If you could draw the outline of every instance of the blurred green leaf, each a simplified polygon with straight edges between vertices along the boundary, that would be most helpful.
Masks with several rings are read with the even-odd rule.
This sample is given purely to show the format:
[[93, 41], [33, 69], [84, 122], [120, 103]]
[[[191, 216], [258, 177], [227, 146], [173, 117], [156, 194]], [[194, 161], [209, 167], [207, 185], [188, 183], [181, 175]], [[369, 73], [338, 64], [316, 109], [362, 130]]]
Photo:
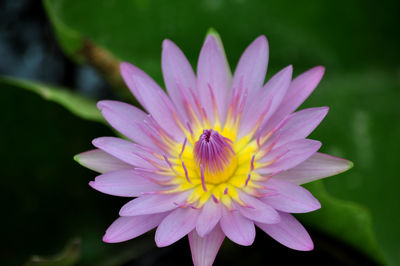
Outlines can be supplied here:
[[61, 253], [55, 256], [50, 258], [46, 258], [38, 256], [34, 256], [24, 265], [29, 266], [69, 266], [76, 265], [77, 261], [79, 260], [80, 254], [80, 241], [79, 239], [75, 239], [68, 244]]
[[326, 233], [333, 237], [334, 237], [350, 244], [366, 254], [373, 257], [375, 261], [384, 261], [380, 248], [377, 243], [375, 235], [373, 231], [371, 215], [367, 209], [361, 205], [353, 202], [341, 200], [330, 195], [326, 190], [322, 181], [317, 181], [306, 185], [306, 186], [320, 202], [322, 206], [320, 210], [304, 215], [300, 215], [301, 220], [317, 229]]
[[[309, 186], [325, 205], [321, 211], [304, 218], [318, 228], [350, 243], [372, 257], [381, 261], [381, 252], [389, 265], [400, 265], [400, 255], [398, 241], [400, 237], [398, 227], [400, 216], [396, 211], [400, 200], [396, 189], [399, 185], [396, 164], [397, 152], [400, 148], [400, 130], [397, 122], [400, 115], [398, 106], [399, 92], [398, 73], [389, 70], [398, 66], [400, 59], [398, 48], [399, 39], [397, 18], [399, 1], [383, 1], [380, 5], [359, 0], [327, 2], [315, 0], [291, 1], [236, 0], [172, 1], [139, 0], [135, 1], [110, 1], [46, 0], [57, 8], [52, 11], [59, 20], [117, 57], [133, 63], [147, 72], [161, 84], [160, 52], [162, 40], [168, 38], [176, 42], [195, 66], [205, 33], [209, 27], [215, 27], [221, 35], [233, 70], [242, 51], [256, 36], [264, 34], [268, 37], [270, 46], [270, 74], [289, 64], [294, 64], [296, 73], [319, 64], [327, 66], [327, 74], [318, 90], [306, 104], [310, 106], [330, 105], [331, 111], [326, 120], [312, 137], [323, 141], [329, 153], [348, 158], [354, 161], [355, 167], [347, 173], [324, 181], [327, 192], [318, 184]], [[378, 245], [374, 242], [375, 233]]]
[[[210, 27], [214, 27], [220, 33], [233, 70], [242, 51], [255, 37], [264, 34], [269, 38], [271, 52], [270, 59], [273, 68], [278, 69], [290, 64], [294, 65], [297, 70], [320, 64], [343, 69], [358, 68], [366, 65], [387, 66], [397, 66], [400, 59], [395, 40], [399, 40], [397, 23], [398, 1], [383, 1], [379, 5], [361, 0], [340, 0], [333, 2], [303, 0], [294, 2], [289, 0], [277, 1], [251, 0], [209, 0], [167, 1], [145, 0], [126, 1], [90, 0], [86, 1], [72, 0], [46, 0], [45, 3], [50, 17], [56, 17], [59, 22], [112, 53], [116, 57], [133, 63], [154, 77], [157, 81], [161, 81], [160, 56], [162, 39], [168, 38], [177, 43], [183, 50], [191, 62], [195, 64], [205, 33]], [[370, 19], [381, 14], [381, 19]], [[75, 49], [75, 53], [79, 53], [79, 49]]]
[[36, 93], [45, 99], [51, 101], [58, 103], [77, 116], [85, 119], [98, 122], [105, 123], [105, 121], [103, 118], [94, 101], [90, 99], [84, 97], [66, 89], [60, 88], [55, 87], [32, 81], [25, 80], [9, 77], [0, 77], [0, 83], [6, 84], [26, 89], [32, 91]]
[[[2, 218], [2, 226], [8, 229], [1, 232], [5, 243], [0, 250], [2, 265], [23, 265], [33, 254], [40, 254], [45, 258], [49, 258], [63, 249], [66, 242], [73, 237], [81, 238], [81, 255], [77, 265], [120, 265], [148, 251], [152, 242], [147, 235], [135, 241], [110, 245], [101, 241], [104, 231], [111, 222], [118, 217], [117, 211], [126, 200], [116, 197], [109, 197], [90, 188], [87, 183], [97, 174], [80, 166], [72, 158], [77, 152], [93, 149], [90, 140], [100, 136], [113, 135], [109, 128], [100, 123], [81, 119], [70, 111], [78, 107], [73, 105], [82, 101], [67, 92], [61, 92], [53, 88], [26, 81], [0, 78], [0, 91], [4, 100], [0, 108], [0, 117], [2, 145], [2, 184], [0, 188], [0, 200], [4, 203], [2, 209], [5, 214]], [[89, 108], [95, 110], [94, 103], [83, 101], [80, 107], [90, 103]], [[97, 121], [93, 115], [79, 115]], [[43, 100], [49, 97], [52, 101]], [[66, 111], [65, 104], [70, 109]]]
[[[313, 133], [312, 138], [319, 139], [324, 143], [323, 151], [332, 154], [351, 159], [354, 163], [354, 168], [344, 174], [324, 180], [327, 191], [334, 197], [358, 203], [366, 207], [371, 215], [372, 229], [388, 265], [398, 265], [400, 261], [399, 243], [400, 233], [398, 226], [400, 222], [400, 216], [397, 210], [400, 203], [400, 196], [398, 189], [400, 182], [398, 175], [398, 152], [400, 148], [400, 126], [399, 122], [400, 112], [398, 105], [400, 97], [400, 74], [394, 70], [386, 71], [372, 69], [348, 73], [327, 73], [325, 78], [319, 87], [305, 104], [309, 106], [317, 106], [326, 105], [331, 107], [328, 115], [318, 129]], [[359, 242], [358, 246], [362, 248], [367, 242]], [[344, 227], [343, 233], [349, 228]]]

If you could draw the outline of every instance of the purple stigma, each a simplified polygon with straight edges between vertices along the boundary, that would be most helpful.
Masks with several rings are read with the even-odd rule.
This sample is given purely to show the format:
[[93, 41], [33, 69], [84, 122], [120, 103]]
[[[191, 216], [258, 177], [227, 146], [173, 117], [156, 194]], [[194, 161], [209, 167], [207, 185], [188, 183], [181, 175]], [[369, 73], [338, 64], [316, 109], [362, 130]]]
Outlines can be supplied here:
[[199, 138], [199, 140], [195, 143], [194, 152], [195, 159], [198, 166], [202, 165], [204, 167], [204, 171], [213, 173], [222, 172], [225, 168], [231, 164], [231, 160], [235, 153], [232, 147], [232, 141], [226, 138], [221, 135], [216, 131], [210, 129], [208, 130], [203, 130], [203, 132]]

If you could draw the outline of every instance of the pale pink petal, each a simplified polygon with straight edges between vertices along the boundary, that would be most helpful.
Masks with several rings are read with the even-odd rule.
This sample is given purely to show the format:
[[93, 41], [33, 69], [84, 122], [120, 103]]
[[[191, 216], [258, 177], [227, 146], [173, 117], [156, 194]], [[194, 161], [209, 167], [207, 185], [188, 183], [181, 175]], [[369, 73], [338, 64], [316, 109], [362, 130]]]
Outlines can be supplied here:
[[131, 216], [151, 214], [164, 212], [172, 210], [176, 208], [184, 202], [187, 198], [191, 191], [187, 191], [182, 193], [166, 194], [157, 194], [143, 195], [137, 198], [130, 201], [123, 206], [120, 211], [120, 216]]
[[248, 206], [242, 206], [238, 205], [238, 208], [241, 214], [251, 220], [264, 223], [279, 223], [280, 219], [278, 212], [274, 208], [251, 196], [246, 193], [239, 191], [239, 198]]
[[292, 66], [288, 66], [282, 70], [272, 77], [262, 89], [259, 93], [255, 93], [251, 99], [248, 102], [243, 112], [243, 115], [239, 129], [239, 138], [243, 136], [252, 130], [257, 123], [261, 126], [267, 121], [279, 106], [290, 84], [293, 70]]
[[282, 244], [292, 249], [303, 251], [308, 251], [313, 249], [313, 243], [309, 235], [304, 227], [291, 215], [287, 213], [280, 213], [281, 217], [281, 222], [277, 224], [268, 224], [256, 223], [259, 228], [260, 228], [269, 235], [277, 241]]
[[270, 165], [262, 168], [256, 169], [257, 172], [261, 174], [269, 174], [287, 170], [296, 166], [306, 160], [320, 148], [321, 144], [319, 141], [312, 140], [308, 139], [302, 139], [287, 143], [273, 150], [264, 157], [260, 159], [260, 162], [274, 162]]
[[103, 241], [109, 243], [116, 243], [126, 241], [141, 235], [151, 230], [157, 226], [164, 218], [168, 213], [160, 213], [162, 214], [143, 215], [139, 216], [127, 217], [120, 217], [112, 223], [108, 229], [103, 237]]
[[198, 220], [196, 226], [197, 233], [202, 237], [206, 235], [217, 225], [219, 221], [222, 216], [222, 207], [220, 203], [216, 203], [212, 200], [208, 200], [202, 208], [202, 209], [198, 218]]
[[217, 32], [213, 31], [209, 31], [207, 35], [208, 36], [212, 36], [216, 41], [218, 48], [222, 53], [224, 58], [225, 63], [224, 61], [226, 75], [228, 79], [229, 83], [229, 87], [230, 87], [232, 80], [232, 74], [230, 68], [229, 63], [227, 59], [224, 47], [221, 38]]
[[308, 159], [302, 163], [295, 167], [286, 171], [280, 173], [275, 176], [275, 178], [290, 181], [297, 184], [302, 184], [314, 181], [323, 178], [339, 174], [352, 168], [353, 164], [352, 162], [344, 159], [321, 153], [315, 153]]
[[192, 258], [194, 266], [212, 266], [219, 249], [225, 237], [225, 235], [220, 228], [220, 226], [216, 226], [207, 236], [203, 237], [199, 236], [195, 230], [188, 234], [189, 239], [190, 247], [192, 255]]
[[240, 59], [235, 71], [232, 83], [232, 88], [238, 89], [242, 85], [248, 88], [249, 91], [256, 91], [261, 88], [264, 82], [265, 77], [268, 63], [268, 44], [267, 40], [264, 36], [260, 36], [247, 47]]
[[193, 230], [196, 224], [198, 215], [200, 214], [199, 210], [189, 207], [185, 208], [179, 208], [170, 213], [160, 224], [157, 229], [155, 237], [155, 241], [158, 247], [164, 247], [174, 243], [186, 235]]
[[220, 221], [221, 229], [229, 239], [236, 243], [240, 245], [247, 246], [251, 245], [254, 241], [255, 237], [255, 229], [253, 221], [250, 220], [243, 216], [240, 212], [235, 210], [233, 211], [229, 211], [224, 208], [224, 212], [222, 217]]
[[75, 155], [74, 158], [77, 162], [86, 167], [92, 170], [100, 173], [104, 173], [118, 170], [127, 169], [132, 169], [133, 166], [124, 162], [109, 154], [99, 149], [95, 149], [88, 151]]
[[179, 112], [187, 118], [187, 114], [185, 109], [184, 102], [185, 100], [193, 109], [195, 107], [192, 96], [196, 97], [196, 78], [192, 68], [189, 62], [181, 50], [171, 41], [167, 39], [163, 41], [162, 48], [162, 71], [166, 88], [171, 99]]
[[287, 120], [281, 128], [274, 133], [275, 136], [272, 136], [271, 141], [277, 136], [275, 147], [279, 147], [283, 144], [296, 140], [300, 139], [305, 138], [319, 125], [326, 115], [329, 109], [328, 107], [319, 107], [317, 108], [310, 108], [302, 110], [292, 114]]
[[281, 104], [264, 128], [262, 132], [267, 132], [277, 125], [288, 115], [296, 110], [312, 92], [316, 87], [320, 81], [324, 73], [325, 69], [321, 66], [317, 66], [309, 70], [295, 78], [292, 82]]
[[135, 173], [136, 173], [144, 178], [146, 178], [153, 181], [154, 182], [165, 185], [166, 184], [172, 184], [169, 182], [175, 178], [173, 172], [172, 175], [164, 174], [157, 173], [157, 171], [154, 171], [140, 168], [136, 168], [134, 169]]
[[125, 81], [129, 88], [141, 104], [153, 117], [162, 128], [165, 131], [178, 142], [182, 142], [184, 138], [182, 130], [178, 124], [179, 118], [174, 106], [168, 97], [164, 92], [146, 73], [134, 66], [128, 63], [121, 63], [120, 67], [121, 69], [121, 73]]
[[143, 129], [147, 126], [143, 123], [147, 118], [148, 115], [139, 109], [131, 105], [122, 102], [106, 100], [98, 102], [97, 107], [101, 110], [102, 114], [109, 124], [125, 136], [136, 142], [145, 146], [150, 147], [155, 150], [160, 151], [160, 149], [154, 142], [151, 138]]
[[272, 194], [261, 199], [261, 201], [271, 206], [276, 209], [284, 212], [297, 213], [301, 213], [310, 212], [319, 209], [321, 206], [319, 202], [309, 191], [302, 187], [288, 181], [282, 180], [272, 177], [267, 181], [263, 183], [268, 191], [272, 189]]
[[[165, 166], [165, 162], [163, 162], [156, 158], [154, 158], [146, 152], [141, 149], [133, 143], [129, 141], [114, 137], [101, 137], [93, 140], [92, 142], [94, 146], [123, 161], [134, 166], [145, 168], [155, 169], [156, 168], [154, 164], [151, 163], [153, 162], [161, 166]], [[148, 159], [152, 158], [152, 162]]]
[[91, 181], [89, 184], [90, 186], [99, 191], [108, 194], [118, 196], [131, 197], [135, 197], [141, 195], [141, 193], [146, 192], [164, 190], [165, 186], [161, 186], [143, 177], [138, 175], [134, 170], [120, 170], [106, 173], [96, 177], [95, 181]]
[[230, 76], [227, 75], [226, 67], [226, 63], [224, 52], [217, 43], [217, 41], [213, 35], [208, 35], [202, 48], [200, 54], [197, 69], [197, 87], [200, 97], [200, 101], [206, 112], [209, 118], [213, 121], [215, 116], [214, 111], [213, 101], [214, 99], [219, 116], [219, 120], [223, 121], [226, 115], [227, 95], [230, 83]]

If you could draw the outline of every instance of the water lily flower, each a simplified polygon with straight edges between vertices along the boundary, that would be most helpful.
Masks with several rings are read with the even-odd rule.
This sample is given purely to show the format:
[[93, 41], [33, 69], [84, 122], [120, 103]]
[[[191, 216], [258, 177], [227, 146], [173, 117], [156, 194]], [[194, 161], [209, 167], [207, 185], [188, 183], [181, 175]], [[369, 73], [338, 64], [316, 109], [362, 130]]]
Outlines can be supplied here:
[[167, 94], [145, 73], [134, 65], [122, 63], [120, 67], [122, 75], [127, 85], [146, 112], [128, 104], [116, 101], [99, 101], [98, 107], [109, 124], [127, 138], [109, 137], [96, 138], [92, 143], [97, 149], [78, 154], [75, 159], [84, 166], [100, 173], [89, 185], [102, 193], [125, 197], [134, 197], [121, 208], [118, 219], [106, 230], [103, 240], [110, 243], [121, 242], [134, 238], [156, 228], [155, 241], [158, 247], [167, 246], [188, 235], [194, 266], [211, 266], [225, 237], [240, 245], [250, 246], [255, 238], [256, 226], [282, 244], [292, 249], [305, 251], [313, 249], [313, 243], [305, 228], [289, 213], [306, 213], [320, 208], [320, 203], [301, 184], [343, 172], [351, 167], [350, 161], [317, 152], [322, 143], [307, 138], [329, 112], [327, 107], [312, 108], [296, 111], [299, 106], [312, 92], [324, 74], [324, 69], [321, 65], [311, 69], [292, 80], [292, 66], [287, 67], [277, 73], [264, 85], [269, 53], [267, 39], [263, 36], [259, 37], [249, 45], [242, 55], [232, 76], [220, 38], [215, 32], [207, 36], [199, 56], [196, 74], [180, 49], [171, 40], [165, 40], [162, 45], [162, 70]]

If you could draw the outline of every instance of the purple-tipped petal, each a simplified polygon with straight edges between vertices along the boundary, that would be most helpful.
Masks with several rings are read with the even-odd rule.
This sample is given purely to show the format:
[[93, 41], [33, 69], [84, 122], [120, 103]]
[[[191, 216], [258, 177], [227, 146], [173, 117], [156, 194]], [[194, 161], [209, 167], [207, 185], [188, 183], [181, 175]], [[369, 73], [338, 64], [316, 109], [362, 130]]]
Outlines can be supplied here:
[[260, 159], [260, 162], [267, 162], [274, 161], [271, 165], [263, 168], [257, 169], [257, 172], [261, 174], [269, 174], [287, 170], [296, 166], [306, 160], [320, 148], [321, 144], [319, 141], [312, 140], [308, 139], [302, 139], [300, 140], [292, 141], [273, 150], [264, 157]]
[[225, 59], [224, 52], [217, 43], [217, 41], [213, 35], [208, 35], [202, 48], [200, 54], [197, 69], [197, 86], [200, 97], [200, 101], [206, 112], [209, 118], [213, 120], [215, 116], [213, 103], [214, 99], [219, 116], [219, 120], [223, 121], [226, 115], [227, 95], [230, 83], [230, 76], [227, 75], [227, 63]]
[[158, 247], [164, 247], [174, 243], [186, 235], [193, 230], [196, 224], [198, 215], [200, 214], [199, 210], [188, 207], [186, 208], [179, 208], [170, 213], [160, 224], [157, 229], [155, 237], [155, 240]]
[[344, 159], [321, 153], [317, 152], [304, 162], [293, 168], [283, 172], [276, 175], [275, 178], [290, 181], [299, 185], [307, 183], [316, 180], [334, 175], [339, 174], [352, 168], [353, 164], [352, 162]]
[[269, 52], [268, 49], [268, 44], [267, 40], [264, 36], [260, 36], [247, 47], [240, 59], [235, 71], [233, 78], [232, 84], [232, 88], [239, 88], [241, 83], [251, 91], [257, 91], [263, 85], [267, 69]]
[[109, 243], [116, 243], [126, 241], [141, 235], [149, 231], [158, 226], [168, 213], [160, 213], [162, 214], [143, 215], [139, 216], [127, 217], [120, 217], [112, 223], [108, 229], [103, 237], [103, 241]]
[[192, 258], [194, 266], [212, 266], [219, 249], [225, 237], [225, 235], [220, 228], [220, 226], [216, 226], [207, 236], [203, 237], [199, 236], [195, 230], [188, 234], [189, 239], [190, 247], [192, 255]]
[[327, 107], [319, 107], [317, 108], [310, 108], [299, 111], [291, 115], [280, 129], [274, 133], [278, 138], [275, 147], [278, 147], [286, 143], [300, 139], [306, 138], [320, 123], [324, 118], [328, 112], [329, 108]]
[[162, 48], [162, 70], [166, 88], [171, 99], [180, 113], [185, 115], [186, 119], [188, 117], [185, 108], [184, 103], [185, 99], [195, 109], [195, 105], [192, 98], [193, 94], [196, 98], [196, 78], [192, 68], [189, 62], [181, 50], [171, 41], [167, 39], [163, 41]]
[[239, 130], [239, 137], [244, 135], [251, 131], [258, 122], [261, 126], [267, 121], [279, 106], [290, 84], [293, 70], [292, 66], [288, 66], [282, 70], [272, 77], [262, 89], [259, 93], [255, 93], [251, 99], [248, 102], [244, 110]]
[[134, 170], [120, 170], [106, 173], [96, 177], [95, 181], [91, 181], [89, 184], [90, 186], [99, 191], [108, 194], [118, 196], [131, 197], [135, 197], [141, 195], [141, 193], [146, 192], [164, 190], [165, 186], [161, 186], [143, 177], [138, 175]]
[[[101, 137], [93, 140], [92, 142], [94, 146], [119, 159], [131, 165], [144, 168], [155, 169], [155, 166], [148, 160], [148, 156], [153, 157], [133, 143], [129, 141], [114, 137]], [[156, 158], [152, 158], [154, 162], [159, 163], [161, 167], [164, 164]]]
[[182, 193], [168, 194], [157, 194], [143, 195], [137, 198], [130, 201], [123, 206], [120, 211], [120, 216], [129, 216], [144, 215], [164, 212], [172, 210], [176, 208], [186, 200], [191, 191], [187, 191]]
[[291, 84], [281, 104], [277, 110], [268, 122], [264, 128], [266, 133], [278, 124], [288, 115], [293, 112], [304, 102], [316, 87], [320, 81], [324, 73], [325, 68], [321, 66], [317, 66], [305, 72], [294, 79]]
[[292, 249], [303, 251], [308, 251], [313, 249], [313, 243], [308, 233], [304, 227], [291, 215], [287, 213], [280, 213], [281, 217], [281, 222], [277, 224], [268, 224], [256, 223], [259, 228], [260, 228], [269, 235], [277, 241], [282, 244]]
[[221, 205], [216, 203], [212, 200], [208, 200], [202, 208], [202, 209], [198, 218], [196, 226], [197, 233], [198, 233], [200, 237], [204, 237], [206, 235], [217, 225], [219, 221], [222, 216], [222, 212]]
[[99, 149], [95, 149], [88, 151], [75, 155], [74, 159], [79, 163], [84, 166], [92, 170], [100, 173], [104, 173], [118, 170], [127, 169], [132, 169], [133, 166], [124, 162], [109, 154]]
[[257, 222], [266, 223], [279, 223], [280, 219], [278, 212], [273, 208], [269, 206], [261, 201], [243, 192], [239, 192], [240, 199], [248, 206], [238, 206], [240, 213], [247, 218]]
[[153, 117], [162, 128], [166, 132], [177, 141], [179, 142], [183, 141], [184, 137], [183, 133], [178, 124], [179, 117], [174, 117], [174, 115], [178, 115], [173, 104], [164, 92], [148, 75], [138, 68], [128, 63], [121, 63], [120, 67], [121, 69], [121, 73], [127, 85], [132, 92], [141, 104]]
[[98, 102], [97, 107], [101, 110], [102, 114], [110, 125], [124, 135], [135, 142], [158, 151], [160, 151], [160, 149], [154, 142], [151, 138], [143, 129], [145, 126], [144, 122], [148, 115], [134, 106], [122, 102], [106, 100]]
[[253, 221], [250, 220], [245, 217], [238, 211], [229, 211], [224, 208], [224, 212], [222, 217], [220, 221], [221, 228], [225, 235], [231, 240], [236, 243], [240, 245], [247, 246], [251, 245], [254, 241], [255, 237], [255, 229]]
[[319, 209], [321, 206], [319, 202], [309, 191], [302, 187], [288, 181], [278, 179], [274, 177], [263, 183], [267, 189], [272, 189], [273, 193], [269, 196], [262, 198], [261, 201], [271, 206], [276, 209], [284, 212], [295, 213], [301, 213], [310, 212]]

